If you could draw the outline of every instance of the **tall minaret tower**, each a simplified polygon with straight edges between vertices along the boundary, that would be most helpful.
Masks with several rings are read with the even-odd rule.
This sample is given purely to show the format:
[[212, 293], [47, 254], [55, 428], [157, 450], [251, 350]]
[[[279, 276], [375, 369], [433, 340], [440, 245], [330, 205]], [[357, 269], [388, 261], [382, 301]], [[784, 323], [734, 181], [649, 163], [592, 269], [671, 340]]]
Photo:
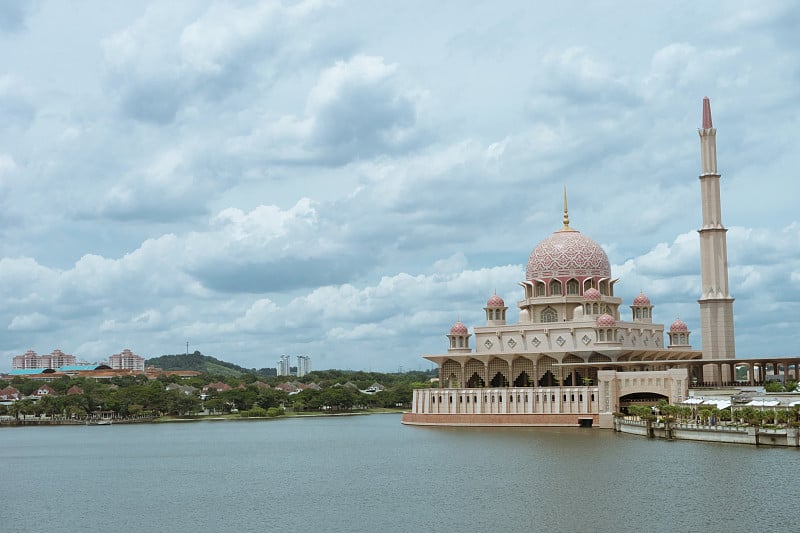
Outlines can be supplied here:
[[720, 175], [717, 170], [716, 143], [716, 130], [713, 126], [709, 98], [705, 97], [703, 101], [702, 127], [699, 131], [701, 150], [702, 172], [700, 177], [702, 200], [702, 226], [699, 231], [700, 239], [702, 294], [699, 300], [703, 359], [734, 358], [735, 354], [733, 311], [733, 299], [729, 293], [726, 236], [727, 229], [722, 226], [720, 194]]

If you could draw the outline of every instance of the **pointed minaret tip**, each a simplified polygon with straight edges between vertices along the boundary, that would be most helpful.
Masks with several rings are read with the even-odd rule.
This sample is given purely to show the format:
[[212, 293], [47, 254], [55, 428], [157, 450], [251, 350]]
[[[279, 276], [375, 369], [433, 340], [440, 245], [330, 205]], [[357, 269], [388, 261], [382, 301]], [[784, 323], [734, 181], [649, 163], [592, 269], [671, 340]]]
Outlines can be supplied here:
[[566, 186], [564, 186], [564, 201], [563, 222], [563, 226], [561, 231], [573, 231], [569, 224], [569, 220], [567, 200]]
[[706, 95], [703, 99], [703, 105], [702, 128], [705, 129], [709, 129], [713, 127], [711, 112], [710, 104], [710, 100]]

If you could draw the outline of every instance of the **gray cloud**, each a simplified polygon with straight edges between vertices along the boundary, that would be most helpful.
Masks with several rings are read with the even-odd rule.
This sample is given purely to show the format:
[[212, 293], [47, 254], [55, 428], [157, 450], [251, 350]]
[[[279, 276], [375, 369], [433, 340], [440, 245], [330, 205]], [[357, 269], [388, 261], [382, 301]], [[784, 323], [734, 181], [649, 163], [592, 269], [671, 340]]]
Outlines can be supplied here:
[[[375, 3], [147, 3], [112, 14], [98, 10], [91, 25], [69, 12], [57, 24], [83, 36], [74, 43], [44, 31], [56, 25], [52, 9], [19, 10], [0, 41], [0, 194], [2, 201], [0, 252], [0, 346], [4, 355], [57, 348], [88, 358], [103, 358], [126, 347], [148, 356], [194, 348], [249, 366], [271, 366], [279, 353], [311, 353], [315, 366], [390, 369], [427, 365], [417, 355], [442, 351], [448, 327], [459, 317], [471, 326], [482, 322], [485, 301], [496, 289], [514, 311], [525, 262], [534, 246], [560, 226], [563, 185], [568, 187], [572, 225], [607, 248], [625, 302], [644, 289], [656, 305], [657, 320], [668, 323], [679, 315], [697, 332], [699, 192], [698, 128], [702, 95], [711, 95], [723, 181], [722, 193], [741, 355], [761, 349], [764, 331], [774, 331], [774, 351], [790, 351], [800, 276], [794, 173], [800, 162], [792, 144], [798, 109], [796, 73], [799, 56], [786, 5], [696, 7], [625, 15], [576, 4], [568, 25], [557, 7], [402, 4], [387, 24], [384, 7]], [[32, 41], [40, 48], [23, 62], [17, 52]], [[57, 57], [42, 53], [58, 45]]]

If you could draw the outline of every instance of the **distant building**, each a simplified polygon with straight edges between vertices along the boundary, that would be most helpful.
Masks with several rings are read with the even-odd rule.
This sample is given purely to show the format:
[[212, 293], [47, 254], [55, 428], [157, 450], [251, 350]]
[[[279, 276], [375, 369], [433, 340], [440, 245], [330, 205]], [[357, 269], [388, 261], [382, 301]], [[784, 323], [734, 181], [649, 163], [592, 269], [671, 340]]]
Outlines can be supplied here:
[[297, 356], [297, 377], [302, 377], [309, 373], [311, 369], [310, 356], [306, 355]]
[[113, 369], [117, 370], [121, 369], [145, 372], [145, 360], [144, 358], [132, 353], [130, 349], [125, 349], [120, 354], [116, 354], [109, 357], [109, 366]]
[[290, 375], [290, 356], [283, 354], [280, 358], [278, 362], [277, 371], [277, 376], [283, 376]]
[[54, 349], [51, 354], [39, 356], [32, 350], [28, 350], [25, 354], [14, 356], [12, 363], [12, 369], [25, 369], [56, 368], [76, 364], [76, 356], [65, 354], [60, 349]]
[[3, 389], [0, 389], [0, 401], [14, 401], [20, 399], [22, 396], [18, 389], [11, 386], [9, 386]]
[[32, 394], [32, 396], [40, 397], [47, 396], [56, 396], [57, 392], [52, 387], [45, 383], [37, 388]]

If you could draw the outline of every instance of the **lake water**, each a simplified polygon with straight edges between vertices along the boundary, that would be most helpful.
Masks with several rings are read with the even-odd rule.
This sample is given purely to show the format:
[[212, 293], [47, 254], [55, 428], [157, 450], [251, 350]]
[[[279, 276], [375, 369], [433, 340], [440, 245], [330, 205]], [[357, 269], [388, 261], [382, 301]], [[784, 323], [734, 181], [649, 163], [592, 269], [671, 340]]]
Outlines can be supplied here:
[[800, 530], [796, 500], [800, 473], [798, 450], [643, 439], [597, 429], [559, 428], [428, 428], [401, 426], [399, 414], [366, 416], [134, 425], [5, 428], [0, 431], [1, 473], [0, 530], [8, 532], [107, 531], [567, 531], [711, 531]]

